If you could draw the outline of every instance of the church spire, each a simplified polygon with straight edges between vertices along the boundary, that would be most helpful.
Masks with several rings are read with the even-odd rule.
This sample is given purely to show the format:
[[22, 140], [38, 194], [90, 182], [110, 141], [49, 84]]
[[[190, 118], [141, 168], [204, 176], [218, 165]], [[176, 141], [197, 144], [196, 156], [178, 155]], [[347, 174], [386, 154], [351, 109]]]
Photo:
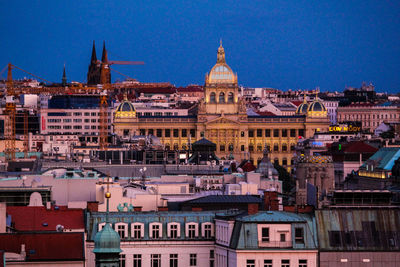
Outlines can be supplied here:
[[95, 41], [93, 40], [92, 54], [91, 57], [91, 63], [95, 63], [97, 62], [97, 58], [95, 46]]
[[66, 86], [67, 84], [67, 79], [66, 75], [65, 64], [64, 65], [63, 71], [62, 82], [62, 86]]
[[217, 63], [226, 63], [225, 58], [225, 54], [224, 49], [222, 45], [222, 39], [220, 39], [220, 45], [218, 49], [217, 56]]
[[105, 41], [103, 41], [103, 45], [102, 58], [102, 63], [103, 63], [107, 64], [108, 62], [108, 58], [107, 51], [105, 45]]

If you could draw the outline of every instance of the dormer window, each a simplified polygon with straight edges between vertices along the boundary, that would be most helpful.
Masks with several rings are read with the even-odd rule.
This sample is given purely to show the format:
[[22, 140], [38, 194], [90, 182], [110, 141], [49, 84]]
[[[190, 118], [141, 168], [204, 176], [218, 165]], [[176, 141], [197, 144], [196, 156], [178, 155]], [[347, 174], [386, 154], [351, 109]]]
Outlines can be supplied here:
[[203, 237], [208, 239], [214, 236], [214, 225], [212, 223], [208, 222], [202, 224], [202, 235]]
[[180, 224], [178, 223], [176, 223], [172, 222], [174, 223], [169, 223], [167, 227], [168, 229], [167, 228], [168, 237], [171, 238], [176, 238], [180, 237]]
[[160, 238], [161, 238], [162, 234], [161, 235], [162, 231], [162, 224], [160, 223], [151, 223], [149, 226], [150, 232], [149, 234], [150, 238], [155, 238], [153, 239]]
[[131, 225], [131, 229], [132, 237], [135, 239], [139, 239], [144, 237], [144, 227], [143, 223], [134, 223], [132, 224]]
[[121, 237], [119, 238], [124, 238], [128, 236], [128, 230], [127, 232], [128, 225], [125, 223], [116, 223], [115, 225], [115, 229], [119, 235]]
[[196, 223], [190, 223], [186, 224], [186, 237], [190, 238], [194, 238], [198, 236], [198, 224]]
[[295, 228], [295, 240], [296, 244], [304, 244], [304, 233], [303, 228]]

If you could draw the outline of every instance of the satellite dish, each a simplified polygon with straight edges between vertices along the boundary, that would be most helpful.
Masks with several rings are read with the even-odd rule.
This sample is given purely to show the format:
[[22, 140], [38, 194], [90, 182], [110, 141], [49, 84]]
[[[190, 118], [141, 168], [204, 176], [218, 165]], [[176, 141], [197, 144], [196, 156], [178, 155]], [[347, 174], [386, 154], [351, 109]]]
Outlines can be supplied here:
[[59, 232], [63, 232], [64, 230], [64, 226], [59, 224], [56, 226], [56, 231]]
[[146, 171], [147, 169], [147, 167], [145, 167], [144, 166], [143, 171]]
[[25, 180], [23, 181], [27, 180], [27, 177], [26, 176], [22, 176], [22, 180]]

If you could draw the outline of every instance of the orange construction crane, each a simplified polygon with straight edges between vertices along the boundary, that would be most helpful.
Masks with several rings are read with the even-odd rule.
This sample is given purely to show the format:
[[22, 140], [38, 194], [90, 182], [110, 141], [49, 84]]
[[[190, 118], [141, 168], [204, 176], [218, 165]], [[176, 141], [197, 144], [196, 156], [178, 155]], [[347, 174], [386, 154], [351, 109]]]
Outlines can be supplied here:
[[15, 160], [15, 138], [16, 140], [15, 133], [16, 133], [15, 126], [15, 122], [16, 106], [14, 98], [15, 94], [13, 86], [12, 71], [12, 65], [10, 62], [8, 65], [8, 70], [6, 86], [7, 88], [6, 107], [5, 111], [8, 117], [5, 120], [4, 136], [5, 138], [5, 157], [7, 161], [11, 161]]
[[99, 128], [100, 132], [99, 139], [99, 144], [100, 150], [107, 150], [108, 142], [108, 108], [107, 95], [106, 93], [100, 95], [100, 124]]

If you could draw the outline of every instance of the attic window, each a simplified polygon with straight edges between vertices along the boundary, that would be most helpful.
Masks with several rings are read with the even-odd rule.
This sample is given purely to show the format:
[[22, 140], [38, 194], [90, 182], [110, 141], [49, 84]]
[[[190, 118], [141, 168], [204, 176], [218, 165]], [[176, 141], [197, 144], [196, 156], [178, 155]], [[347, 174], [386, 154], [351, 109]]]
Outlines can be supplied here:
[[304, 233], [303, 228], [295, 228], [295, 243], [298, 244], [304, 244]]
[[262, 230], [262, 242], [268, 242], [270, 241], [269, 228], [263, 227]]

